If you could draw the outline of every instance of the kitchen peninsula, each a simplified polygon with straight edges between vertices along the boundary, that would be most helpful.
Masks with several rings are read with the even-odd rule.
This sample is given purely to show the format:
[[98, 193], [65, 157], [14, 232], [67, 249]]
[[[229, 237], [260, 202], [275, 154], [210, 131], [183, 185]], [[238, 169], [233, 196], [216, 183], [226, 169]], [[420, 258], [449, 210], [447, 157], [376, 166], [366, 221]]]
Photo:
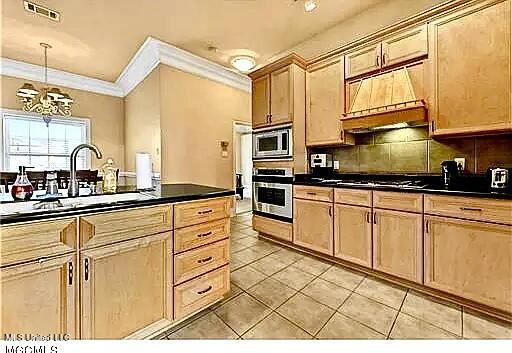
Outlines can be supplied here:
[[[152, 192], [138, 193], [128, 187], [120, 187], [117, 194], [62, 199], [64, 206], [53, 210], [28, 211], [9, 213], [9, 209], [25, 203], [3, 203], [0, 232], [2, 279], [2, 334], [43, 332], [67, 334], [72, 338], [104, 338], [111, 339], [152, 337], [218, 301], [229, 291], [229, 247], [230, 221], [233, 191], [194, 184], [166, 184]], [[75, 200], [75, 204], [66, 204], [71, 200]]]

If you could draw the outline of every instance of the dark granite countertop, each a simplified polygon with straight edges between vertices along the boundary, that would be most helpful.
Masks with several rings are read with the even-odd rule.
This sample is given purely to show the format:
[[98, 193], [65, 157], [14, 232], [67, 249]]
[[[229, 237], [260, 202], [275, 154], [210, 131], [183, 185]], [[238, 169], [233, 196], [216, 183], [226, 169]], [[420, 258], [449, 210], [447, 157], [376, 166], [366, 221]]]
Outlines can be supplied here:
[[[343, 188], [366, 189], [388, 191], [409, 192], [461, 196], [502, 199], [508, 199], [512, 200], [512, 190], [508, 189], [503, 191], [494, 191], [489, 188], [487, 179], [482, 176], [469, 176], [461, 177], [456, 185], [448, 188], [444, 187], [441, 183], [441, 177], [438, 175], [403, 175], [391, 174], [387, 175], [383, 174], [335, 174], [321, 177], [308, 174], [297, 174], [294, 181], [294, 185], [304, 185]], [[410, 185], [398, 184], [402, 181], [411, 181]], [[387, 183], [392, 182], [397, 182], [397, 185], [389, 184], [377, 184], [381, 182]], [[365, 181], [376, 182], [366, 184], [357, 182], [363, 182]]]
[[[122, 197], [137, 193], [136, 186], [119, 186], [116, 193], [105, 195], [82, 195], [78, 198], [61, 197], [60, 200], [67, 205], [77, 201], [77, 205], [58, 208], [50, 210], [33, 210], [14, 213], [9, 213], [9, 207], [22, 206], [28, 202], [35, 203], [43, 200], [34, 197], [29, 201], [13, 202], [5, 199], [1, 204], [2, 210], [0, 217], [0, 224], [7, 224], [61, 217], [74, 216], [84, 214], [94, 213], [102, 211], [112, 211], [144, 206], [195, 200], [226, 196], [230, 196], [235, 194], [233, 190], [194, 184], [162, 184], [154, 190], [144, 191], [138, 194], [140, 197], [136, 199], [124, 198]], [[80, 199], [85, 201], [92, 200], [93, 197], [97, 197], [100, 201], [89, 204], [86, 202], [80, 205]], [[119, 201], [115, 198], [120, 196]]]

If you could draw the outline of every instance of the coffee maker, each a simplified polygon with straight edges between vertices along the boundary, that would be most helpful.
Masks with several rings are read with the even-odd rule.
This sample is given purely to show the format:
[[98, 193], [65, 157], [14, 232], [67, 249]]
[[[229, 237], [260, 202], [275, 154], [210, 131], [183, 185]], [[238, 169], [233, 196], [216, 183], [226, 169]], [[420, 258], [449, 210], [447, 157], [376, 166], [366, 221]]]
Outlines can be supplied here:
[[443, 186], [449, 188], [447, 187], [452, 187], [456, 184], [458, 177], [459, 172], [457, 162], [456, 162], [452, 160], [447, 160], [449, 161], [444, 161], [441, 163], [442, 181]]
[[328, 154], [324, 153], [325, 154], [312, 154], [310, 157], [310, 165], [312, 174], [317, 177], [325, 177], [330, 175], [334, 172], [333, 165], [333, 159], [332, 154]]

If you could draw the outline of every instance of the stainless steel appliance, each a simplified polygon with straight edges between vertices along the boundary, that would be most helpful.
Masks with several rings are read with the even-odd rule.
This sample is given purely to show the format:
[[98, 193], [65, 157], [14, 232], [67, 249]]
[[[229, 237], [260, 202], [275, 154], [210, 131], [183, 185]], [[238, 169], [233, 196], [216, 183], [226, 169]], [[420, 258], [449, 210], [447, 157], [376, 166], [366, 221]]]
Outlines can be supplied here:
[[253, 132], [253, 159], [273, 159], [292, 158], [293, 149], [292, 128], [289, 124], [287, 126], [276, 128], [267, 128], [258, 130]]
[[287, 222], [292, 222], [292, 192], [293, 174], [291, 168], [254, 168], [253, 173], [253, 213], [262, 216], [276, 219]]
[[490, 177], [490, 187], [493, 189], [502, 190], [506, 189], [510, 187], [510, 178], [511, 170], [499, 167], [495, 167], [493, 168], [489, 168], [488, 173]]

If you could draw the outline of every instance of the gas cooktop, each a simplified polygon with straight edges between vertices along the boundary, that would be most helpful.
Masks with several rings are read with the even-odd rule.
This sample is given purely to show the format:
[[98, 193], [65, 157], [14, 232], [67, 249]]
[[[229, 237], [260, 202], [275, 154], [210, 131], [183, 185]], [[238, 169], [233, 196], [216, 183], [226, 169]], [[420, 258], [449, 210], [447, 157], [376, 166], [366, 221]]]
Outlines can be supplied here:
[[419, 180], [365, 180], [343, 179], [327, 179], [313, 178], [313, 180], [319, 182], [323, 184], [350, 185], [373, 186], [392, 186], [404, 188], [425, 188], [429, 185], [423, 181]]

